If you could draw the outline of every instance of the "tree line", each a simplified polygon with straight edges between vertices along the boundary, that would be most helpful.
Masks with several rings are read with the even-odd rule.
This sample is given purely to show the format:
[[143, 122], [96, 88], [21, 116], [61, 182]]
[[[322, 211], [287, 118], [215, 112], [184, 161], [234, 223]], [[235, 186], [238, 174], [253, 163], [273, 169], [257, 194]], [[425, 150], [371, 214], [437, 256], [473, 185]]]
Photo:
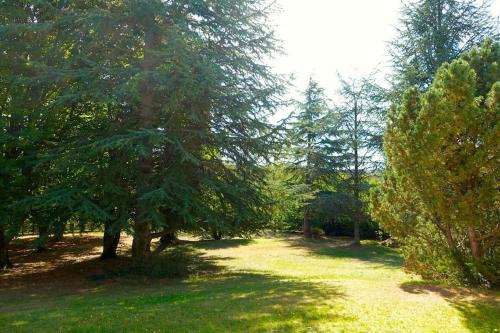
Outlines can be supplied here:
[[266, 61], [281, 51], [269, 18], [277, 9], [264, 0], [188, 0], [50, 1], [1, 2], [0, 23], [0, 267], [9, 267], [8, 244], [26, 230], [38, 232], [36, 247], [41, 251], [75, 225], [79, 230], [96, 229], [104, 231], [102, 258], [114, 257], [122, 231], [133, 235], [132, 258], [139, 265], [162, 252], [181, 231], [219, 239], [224, 236], [247, 236], [264, 229], [301, 230], [307, 239], [320, 232], [353, 236], [355, 246], [364, 237], [397, 237], [409, 268], [428, 276], [495, 286], [499, 278], [498, 117], [498, 21], [490, 15], [491, 1], [457, 0], [417, 0], [404, 2], [396, 38], [389, 46], [393, 70], [388, 86], [375, 81], [374, 76], [347, 79], [339, 75], [340, 88], [333, 103], [315, 80], [311, 79], [292, 115], [281, 124], [271, 124], [268, 117], [291, 102], [284, 99], [288, 81], [271, 70]]

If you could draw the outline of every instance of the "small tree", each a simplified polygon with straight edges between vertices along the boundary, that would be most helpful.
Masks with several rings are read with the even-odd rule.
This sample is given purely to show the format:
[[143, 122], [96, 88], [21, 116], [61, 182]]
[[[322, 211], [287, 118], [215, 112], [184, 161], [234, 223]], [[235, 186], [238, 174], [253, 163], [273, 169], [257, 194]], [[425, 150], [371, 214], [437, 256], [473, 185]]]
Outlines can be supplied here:
[[354, 196], [355, 203], [354, 216], [354, 244], [360, 245], [360, 224], [362, 220], [362, 196], [369, 190], [368, 177], [378, 170], [382, 162], [381, 150], [382, 142], [384, 111], [384, 93], [382, 89], [373, 83], [372, 78], [346, 80], [339, 76], [341, 87], [339, 93], [342, 102], [335, 107], [336, 129], [332, 137], [334, 142], [342, 148], [340, 153], [336, 157], [341, 163], [339, 170], [342, 174], [339, 190], [347, 192]]
[[415, 88], [407, 92], [402, 104], [391, 111], [386, 136], [387, 172], [382, 190], [375, 202], [375, 211], [379, 219], [389, 231], [403, 238], [408, 249], [407, 258], [418, 262], [415, 266], [427, 274], [440, 268], [427, 263], [441, 259], [443, 263], [451, 263], [446, 269], [449, 275], [456, 269], [471, 283], [498, 284], [500, 275], [498, 242], [500, 238], [499, 179], [499, 155], [500, 91], [500, 45], [489, 40], [480, 48], [474, 48], [452, 63], [441, 66], [432, 85], [426, 93], [422, 94]]

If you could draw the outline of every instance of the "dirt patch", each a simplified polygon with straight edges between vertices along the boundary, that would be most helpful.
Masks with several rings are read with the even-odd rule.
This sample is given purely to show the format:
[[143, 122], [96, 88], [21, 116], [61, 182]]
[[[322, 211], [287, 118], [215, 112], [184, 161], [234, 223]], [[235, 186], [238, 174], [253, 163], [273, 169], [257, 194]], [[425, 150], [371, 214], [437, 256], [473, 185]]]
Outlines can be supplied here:
[[495, 304], [500, 304], [500, 293], [491, 291], [483, 291], [479, 289], [473, 289], [443, 286], [430, 284], [421, 282], [409, 282], [401, 284], [401, 289], [407, 293], [416, 294], [421, 294], [436, 295], [451, 300], [478, 301]]
[[99, 258], [102, 249], [101, 245], [102, 237], [97, 234], [85, 234], [83, 235], [66, 235], [62, 241], [55, 243], [51, 243], [46, 251], [38, 252], [33, 248], [34, 237], [24, 237], [13, 242], [10, 248], [10, 254], [14, 267], [8, 270], [0, 271], [0, 292], [15, 291], [25, 291], [29, 293], [59, 292], [63, 293], [89, 289], [89, 277], [130, 262], [127, 255], [130, 251], [129, 240], [125, 238], [120, 244], [118, 250], [119, 258], [102, 262]]

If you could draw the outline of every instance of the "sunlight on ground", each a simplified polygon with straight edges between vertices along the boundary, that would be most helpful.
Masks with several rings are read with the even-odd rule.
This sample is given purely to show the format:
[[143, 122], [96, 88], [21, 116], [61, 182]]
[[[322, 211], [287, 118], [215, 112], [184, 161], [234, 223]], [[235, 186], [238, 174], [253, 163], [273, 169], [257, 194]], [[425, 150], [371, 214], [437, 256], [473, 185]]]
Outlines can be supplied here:
[[[402, 271], [402, 261], [397, 251], [381, 247], [373, 243], [365, 243], [361, 249], [348, 247], [341, 241], [317, 241], [305, 242], [296, 237], [274, 239], [207, 241], [198, 242], [191, 239], [179, 248], [189, 256], [201, 257], [212, 270], [180, 279], [135, 279], [117, 278], [110, 281], [93, 281], [86, 278], [77, 286], [86, 290], [78, 292], [69, 284], [67, 294], [59, 290], [29, 297], [26, 293], [34, 290], [0, 290], [0, 331], [12, 332], [39, 331], [108, 332], [112, 331], [145, 332], [494, 332], [500, 325], [500, 307], [498, 293], [460, 290], [429, 285]], [[86, 244], [87, 253], [95, 253], [95, 244]]]

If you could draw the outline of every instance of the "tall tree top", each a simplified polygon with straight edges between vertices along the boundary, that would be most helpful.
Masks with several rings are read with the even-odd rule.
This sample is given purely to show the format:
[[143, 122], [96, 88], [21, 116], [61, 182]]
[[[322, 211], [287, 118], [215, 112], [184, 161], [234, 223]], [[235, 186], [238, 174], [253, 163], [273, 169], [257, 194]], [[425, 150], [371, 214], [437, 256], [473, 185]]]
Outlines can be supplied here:
[[322, 142], [326, 134], [325, 126], [327, 126], [327, 119], [329, 112], [328, 100], [322, 87], [311, 77], [307, 87], [303, 93], [303, 101], [297, 103], [297, 111], [293, 125], [293, 140], [297, 148], [296, 154], [299, 160], [306, 160], [312, 154], [317, 153], [321, 148]]
[[488, 37], [495, 39], [499, 38], [499, 30], [498, 19], [491, 16], [490, 12], [492, 0], [406, 0], [404, 2], [396, 38], [390, 44], [390, 50], [395, 74], [394, 83], [398, 91], [403, 91], [407, 88], [415, 85], [421, 89], [426, 89], [432, 81], [437, 70], [441, 64], [454, 60], [463, 52], [480, 43]]

